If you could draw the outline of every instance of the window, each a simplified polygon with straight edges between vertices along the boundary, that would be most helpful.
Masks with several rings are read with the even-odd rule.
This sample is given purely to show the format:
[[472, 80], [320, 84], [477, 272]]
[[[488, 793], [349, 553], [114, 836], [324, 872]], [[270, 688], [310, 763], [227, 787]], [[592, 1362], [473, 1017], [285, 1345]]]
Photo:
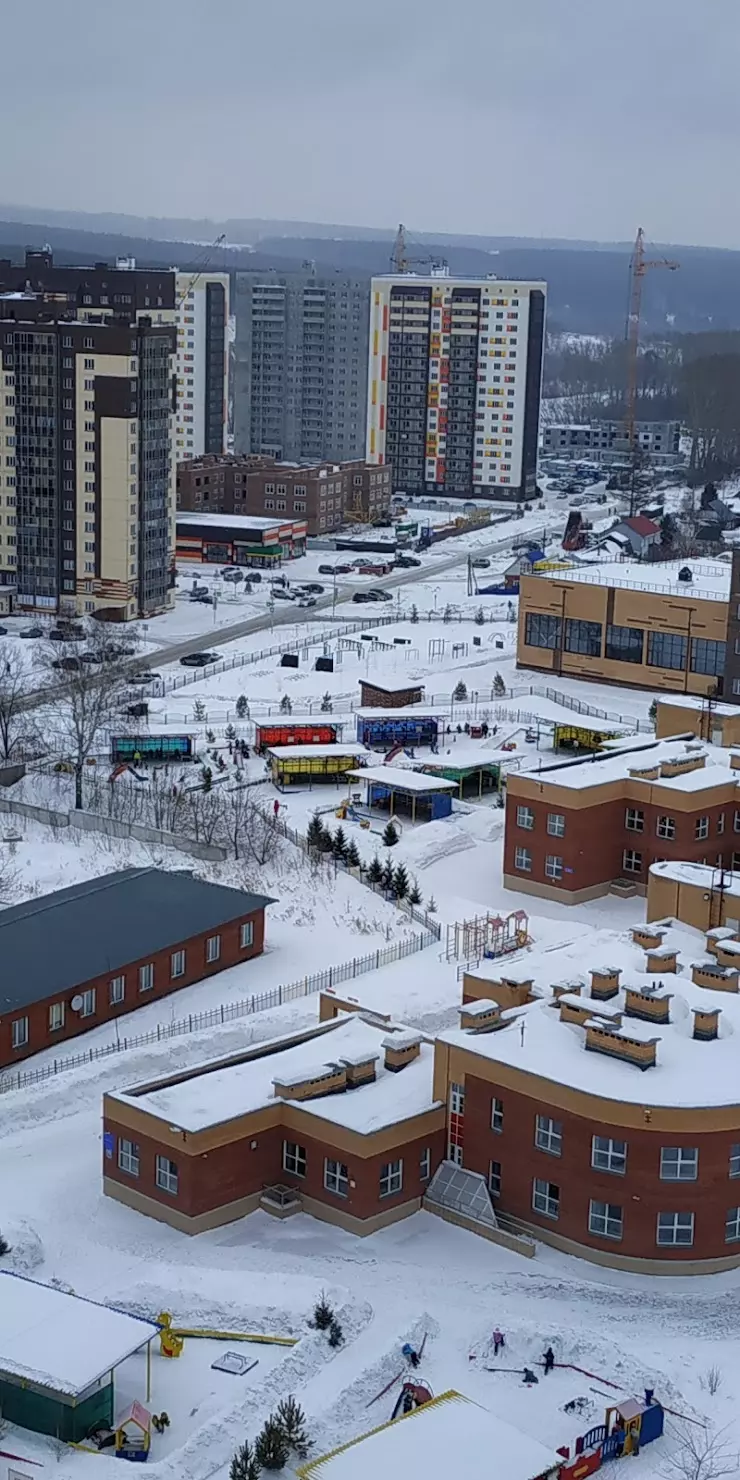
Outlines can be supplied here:
[[725, 641], [717, 641], [700, 638], [693, 638], [691, 642], [691, 660], [690, 665], [693, 672], [714, 676], [720, 676], [724, 675], [726, 645]]
[[451, 1114], [464, 1115], [464, 1107], [465, 1095], [463, 1086], [454, 1082], [450, 1084], [450, 1097], [449, 1108]]
[[306, 1176], [307, 1158], [305, 1148], [298, 1144], [290, 1141], [283, 1141], [283, 1169], [287, 1172], [302, 1177]]
[[541, 648], [554, 649], [559, 648], [561, 640], [562, 623], [560, 618], [548, 615], [532, 613], [527, 613], [525, 621], [525, 644]]
[[565, 651], [599, 657], [601, 652], [602, 629], [601, 624], [577, 619], [567, 619], [565, 625]]
[[535, 1146], [553, 1155], [560, 1156], [562, 1151], [562, 1123], [546, 1116], [536, 1115]]
[[532, 853], [526, 848], [519, 846], [515, 848], [514, 864], [516, 869], [527, 872], [531, 872], [532, 866]]
[[625, 815], [625, 829], [635, 831], [642, 832], [644, 828], [644, 814], [640, 809], [627, 808]]
[[623, 851], [623, 867], [624, 871], [634, 873], [642, 871], [643, 858], [641, 853], [630, 849]]
[[399, 1193], [403, 1188], [403, 1160], [398, 1160], [381, 1165], [379, 1192], [380, 1198]]
[[252, 946], [254, 938], [254, 927], [252, 921], [242, 923], [240, 930], [240, 947], [243, 949]]
[[692, 1181], [697, 1179], [698, 1173], [698, 1148], [681, 1148], [661, 1147], [660, 1176], [661, 1180]]
[[696, 819], [695, 824], [695, 840], [705, 840], [709, 834], [709, 817], [705, 815]]
[[125, 975], [119, 975], [109, 981], [109, 1004], [114, 1005], [120, 1003], [124, 1000], [125, 992]]
[[171, 978], [176, 978], [185, 974], [185, 970], [186, 954], [183, 948], [172, 953], [171, 958]]
[[176, 1164], [163, 1155], [157, 1154], [156, 1159], [156, 1186], [172, 1195], [177, 1195], [178, 1189], [178, 1172]]
[[349, 1183], [348, 1173], [346, 1165], [325, 1157], [324, 1166], [324, 1188], [338, 1196], [346, 1197], [348, 1193]]
[[488, 1190], [492, 1197], [498, 1197], [501, 1193], [501, 1164], [497, 1161], [491, 1160], [489, 1164], [488, 1185]]
[[717, 819], [717, 835], [723, 835], [725, 828], [725, 812], [720, 813]]
[[656, 832], [659, 838], [670, 840], [675, 838], [676, 831], [675, 818], [666, 815], [658, 816]]
[[49, 1011], [48, 1027], [50, 1032], [59, 1031], [64, 1027], [65, 1019], [65, 1004], [64, 1001], [50, 1004]]
[[82, 1005], [79, 1016], [84, 1017], [94, 1015], [96, 1008], [96, 989], [87, 989], [82, 995]]
[[626, 1171], [627, 1161], [627, 1142], [606, 1138], [594, 1135], [592, 1139], [592, 1147], [591, 1164], [593, 1168], [615, 1174], [624, 1175]]
[[547, 832], [550, 836], [561, 837], [565, 836], [565, 818], [564, 814], [552, 813], [548, 813], [547, 820]]
[[740, 1143], [731, 1144], [729, 1159], [729, 1174], [730, 1178], [740, 1177]]
[[740, 1208], [737, 1207], [729, 1209], [726, 1216], [725, 1231], [725, 1242], [733, 1242], [740, 1241]]
[[11, 1040], [13, 1049], [18, 1049], [27, 1045], [29, 1040], [29, 1021], [27, 1015], [12, 1021], [11, 1028]]
[[563, 874], [563, 857], [554, 855], [547, 855], [545, 861], [545, 874], [546, 878], [556, 881], [562, 880]]
[[588, 1224], [589, 1232], [598, 1236], [613, 1239], [621, 1239], [623, 1228], [623, 1213], [622, 1206], [591, 1200], [589, 1206], [589, 1215]]
[[684, 635], [659, 632], [648, 631], [647, 666], [654, 666], [659, 668], [683, 671], [686, 667], [687, 647], [687, 639]]
[[693, 1244], [694, 1228], [694, 1214], [690, 1212], [660, 1212], [657, 1219], [656, 1243], [660, 1246], [689, 1246]]
[[154, 967], [153, 963], [148, 963], [139, 968], [139, 989], [141, 993], [152, 989], [154, 985]]
[[220, 935], [216, 935], [206, 939], [206, 963], [212, 963], [218, 961], [220, 957], [221, 947], [221, 942]]
[[420, 1181], [425, 1181], [429, 1180], [431, 1173], [431, 1151], [428, 1146], [420, 1153], [419, 1170]]
[[527, 830], [533, 830], [535, 822], [535, 815], [532, 809], [527, 806], [517, 806], [517, 826]]
[[126, 1139], [119, 1138], [118, 1145], [118, 1163], [119, 1169], [134, 1177], [138, 1177], [140, 1164], [138, 1144]]
[[533, 1181], [533, 1190], [532, 1205], [534, 1210], [553, 1219], [559, 1218], [559, 1207], [560, 1189], [558, 1185], [536, 1178]]
[[504, 1111], [503, 1104], [498, 1098], [493, 1098], [491, 1104], [491, 1128], [498, 1133], [502, 1133], [504, 1125]]

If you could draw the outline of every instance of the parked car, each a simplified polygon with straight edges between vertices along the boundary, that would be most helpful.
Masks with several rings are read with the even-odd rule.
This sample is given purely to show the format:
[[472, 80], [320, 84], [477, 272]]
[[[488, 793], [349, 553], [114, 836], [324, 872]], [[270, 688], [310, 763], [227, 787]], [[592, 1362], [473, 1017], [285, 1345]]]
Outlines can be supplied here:
[[370, 600], [376, 602], [393, 602], [393, 597], [392, 593], [381, 588], [374, 588], [367, 593]]
[[339, 564], [334, 567], [335, 573], [338, 575], [349, 574], [353, 573], [353, 565], [345, 563], [343, 564]]
[[310, 582], [304, 584], [302, 588], [306, 593], [314, 595], [319, 595], [324, 593], [325, 587], [318, 583]]
[[332, 565], [322, 564], [318, 568], [318, 573], [327, 576], [333, 576], [335, 572], [335, 569]]
[[127, 706], [125, 711], [127, 715], [136, 718], [143, 718], [147, 716], [149, 712], [148, 705], [145, 701], [139, 701]]
[[19, 634], [20, 638], [27, 639], [35, 639], [43, 637], [44, 633], [42, 627], [36, 625], [32, 625], [23, 629], [22, 628]]
[[397, 556], [394, 563], [397, 568], [408, 568], [419, 567], [423, 564], [419, 559], [413, 556], [403, 554]]
[[315, 607], [317, 604], [316, 597], [308, 595], [300, 598], [296, 604], [301, 608], [306, 608]]
[[271, 593], [272, 599], [279, 599], [291, 601], [295, 600], [295, 595], [294, 593], [279, 586], [273, 586]]
[[262, 576], [260, 572], [250, 567], [249, 567], [246, 574], [246, 579], [253, 583], [260, 583], [262, 580]]
[[206, 651], [202, 651], [186, 655], [180, 659], [181, 666], [196, 667], [204, 667], [218, 661], [220, 655]]
[[203, 593], [191, 594], [190, 597], [190, 603], [212, 605], [214, 604], [214, 596], [208, 592], [201, 592]]
[[107, 642], [102, 651], [103, 658], [108, 661], [113, 661], [125, 657], [134, 656], [136, 652], [135, 646], [129, 644], [113, 642]]
[[483, 557], [477, 557], [472, 560], [472, 565], [474, 569], [489, 569], [491, 564], [490, 559]]
[[358, 591], [353, 594], [353, 602], [358, 603], [364, 603], [372, 600], [372, 597], [370, 593], [366, 591]]
[[270, 584], [274, 587], [287, 587], [288, 582], [285, 576], [281, 574], [270, 576]]
[[135, 685], [143, 685], [151, 683], [162, 678], [159, 673], [148, 670], [140, 670], [129, 677], [129, 682]]
[[243, 571], [230, 568], [222, 572], [222, 574], [224, 581], [235, 583], [241, 583], [244, 579]]
[[53, 661], [52, 665], [55, 669], [67, 671], [71, 672], [80, 670], [82, 666], [81, 660], [74, 656], [67, 656]]
[[358, 557], [351, 562], [350, 568], [360, 569], [364, 567], [373, 565], [375, 562], [367, 557]]
[[6, 627], [0, 626], [0, 636], [3, 636], [8, 635], [8, 629]]

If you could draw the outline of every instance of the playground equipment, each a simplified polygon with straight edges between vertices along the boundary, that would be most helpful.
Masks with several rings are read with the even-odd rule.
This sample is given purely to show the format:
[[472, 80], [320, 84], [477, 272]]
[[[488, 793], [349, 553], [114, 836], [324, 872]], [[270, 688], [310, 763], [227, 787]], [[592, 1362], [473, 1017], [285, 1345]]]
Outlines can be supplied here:
[[[164, 1335], [173, 1338], [185, 1339], [186, 1338], [243, 1342], [290, 1347], [296, 1346], [298, 1338], [266, 1334], [227, 1331], [209, 1328], [173, 1328], [172, 1317], [169, 1312], [161, 1312], [155, 1320], [163, 1328], [160, 1334], [160, 1342]], [[163, 1355], [172, 1356], [179, 1355], [179, 1352], [162, 1352]]]
[[393, 1410], [392, 1419], [396, 1419], [403, 1415], [410, 1413], [432, 1400], [433, 1396], [431, 1388], [425, 1383], [417, 1383], [409, 1381], [404, 1383]]
[[160, 1326], [160, 1349], [161, 1355], [167, 1358], [176, 1358], [180, 1356], [184, 1345], [184, 1337], [172, 1329], [172, 1315], [168, 1312], [160, 1312], [157, 1318], [157, 1322]]
[[140, 1403], [135, 1400], [116, 1428], [115, 1435], [115, 1457], [143, 1463], [148, 1459], [151, 1443], [152, 1414]]
[[460, 959], [469, 960], [475, 957], [493, 959], [516, 951], [531, 943], [528, 928], [528, 917], [525, 911], [518, 909], [504, 917], [487, 914], [460, 921], [446, 927], [445, 960]]
[[664, 1429], [664, 1408], [655, 1398], [653, 1389], [645, 1389], [644, 1400], [624, 1397], [606, 1409], [604, 1423], [594, 1427], [576, 1439], [572, 1460], [569, 1446], [564, 1446], [558, 1450], [566, 1462], [560, 1469], [559, 1480], [582, 1480], [599, 1469], [603, 1463], [631, 1454], [637, 1455], [641, 1447], [662, 1436]]

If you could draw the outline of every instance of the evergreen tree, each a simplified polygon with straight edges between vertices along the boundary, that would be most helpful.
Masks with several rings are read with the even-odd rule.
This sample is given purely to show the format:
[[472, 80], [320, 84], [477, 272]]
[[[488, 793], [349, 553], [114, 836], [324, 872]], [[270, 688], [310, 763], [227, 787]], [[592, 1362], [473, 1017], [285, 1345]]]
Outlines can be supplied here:
[[281, 1426], [277, 1421], [274, 1415], [270, 1415], [256, 1441], [255, 1448], [255, 1454], [257, 1462], [261, 1469], [271, 1471], [279, 1471], [283, 1469], [289, 1457], [289, 1446]]
[[382, 869], [381, 882], [384, 890], [388, 893], [392, 892], [394, 881], [394, 870], [390, 855], [388, 855]]
[[415, 876], [409, 890], [408, 896], [408, 900], [411, 905], [417, 906], [422, 903], [422, 896]]
[[228, 724], [226, 727], [224, 732], [226, 740], [233, 742], [236, 738], [236, 731], [233, 724]]
[[376, 853], [371, 861], [367, 871], [367, 879], [370, 884], [377, 885], [382, 882], [383, 873], [383, 869], [377, 853]]
[[247, 717], [248, 713], [248, 700], [244, 694], [240, 694], [237, 699], [236, 704], [236, 714], [239, 719], [243, 719]]
[[352, 868], [361, 868], [361, 859], [357, 845], [354, 839], [350, 839], [347, 848], [345, 859], [348, 866]]
[[393, 822], [389, 819], [384, 829], [382, 836], [382, 841], [384, 846], [389, 847], [393, 846], [399, 841], [399, 834]]
[[467, 699], [468, 695], [466, 684], [461, 679], [457, 684], [453, 692], [453, 699], [456, 701], [463, 701]]
[[332, 842], [332, 852], [334, 857], [338, 860], [345, 861], [347, 852], [347, 839], [341, 824], [335, 832]]
[[229, 1480], [259, 1480], [260, 1468], [253, 1448], [247, 1441], [236, 1450], [231, 1462], [229, 1472]]
[[206, 741], [208, 744], [215, 745], [215, 733], [210, 729], [206, 729]]
[[193, 716], [195, 721], [202, 722], [206, 720], [206, 708], [204, 702], [200, 699], [196, 699], [193, 708]]
[[289, 696], [285, 694], [282, 699], [280, 705], [280, 712], [284, 714], [288, 714], [292, 713], [292, 704]]
[[323, 696], [321, 704], [321, 713], [332, 713], [332, 701], [330, 693], [327, 691]]
[[393, 879], [393, 890], [397, 899], [400, 900], [407, 898], [409, 891], [409, 880], [407, 871], [402, 862], [396, 868]]
[[436, 913], [437, 907], [433, 895], [430, 895], [426, 908], [428, 914], [432, 914]]
[[475, 614], [474, 620], [476, 625], [481, 626], [485, 624], [485, 614], [483, 608], [479, 606]]
[[494, 695], [500, 697], [505, 696], [506, 692], [506, 684], [500, 672], [496, 672], [493, 683], [493, 691]]
[[204, 765], [201, 770], [202, 784], [203, 793], [209, 793], [212, 789], [213, 772], [210, 766]]
[[419, 620], [419, 616], [417, 607], [414, 603], [411, 608], [410, 617], [410, 622], [413, 624], [417, 624]]
[[446, 624], [450, 622], [452, 618], [452, 609], [449, 603], [444, 607], [443, 618], [443, 622]]
[[[309, 1444], [305, 1427], [305, 1415], [301, 1407], [291, 1394], [279, 1403], [275, 1412], [275, 1420], [280, 1426], [291, 1450], [301, 1459], [307, 1456]], [[235, 1480], [241, 1480], [240, 1476]]]
[[653, 726], [656, 727], [658, 710], [657, 699], [653, 698], [649, 707], [648, 713], [648, 717]]
[[334, 1318], [334, 1312], [328, 1301], [324, 1292], [322, 1291], [319, 1299], [314, 1309], [313, 1319], [310, 1323], [315, 1329], [321, 1331], [328, 1330], [331, 1323]]
[[0, 1257], [1, 1257], [10, 1252], [10, 1246], [7, 1240], [1, 1232], [0, 1235]]
[[321, 849], [325, 830], [322, 820], [318, 812], [315, 812], [312, 817], [308, 825], [307, 832], [307, 841], [309, 848], [316, 849]]
[[333, 1317], [329, 1330], [329, 1343], [330, 1347], [335, 1348], [339, 1347], [343, 1342], [344, 1338], [342, 1328], [339, 1322]]

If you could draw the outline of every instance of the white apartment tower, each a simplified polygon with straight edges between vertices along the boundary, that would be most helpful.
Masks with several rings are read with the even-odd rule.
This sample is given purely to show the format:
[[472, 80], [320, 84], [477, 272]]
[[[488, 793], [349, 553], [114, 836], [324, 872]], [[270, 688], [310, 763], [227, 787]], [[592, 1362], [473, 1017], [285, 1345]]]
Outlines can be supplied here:
[[412, 273], [388, 275], [372, 279], [370, 327], [366, 456], [371, 463], [392, 465], [394, 490], [409, 494], [442, 493], [450, 496], [523, 500], [535, 493], [546, 298], [545, 283], [450, 276], [446, 269], [419, 276]]
[[229, 277], [227, 273], [194, 270], [175, 274], [178, 311], [176, 443], [177, 461], [181, 462], [205, 454], [220, 454], [225, 451], [228, 414], [229, 318]]

